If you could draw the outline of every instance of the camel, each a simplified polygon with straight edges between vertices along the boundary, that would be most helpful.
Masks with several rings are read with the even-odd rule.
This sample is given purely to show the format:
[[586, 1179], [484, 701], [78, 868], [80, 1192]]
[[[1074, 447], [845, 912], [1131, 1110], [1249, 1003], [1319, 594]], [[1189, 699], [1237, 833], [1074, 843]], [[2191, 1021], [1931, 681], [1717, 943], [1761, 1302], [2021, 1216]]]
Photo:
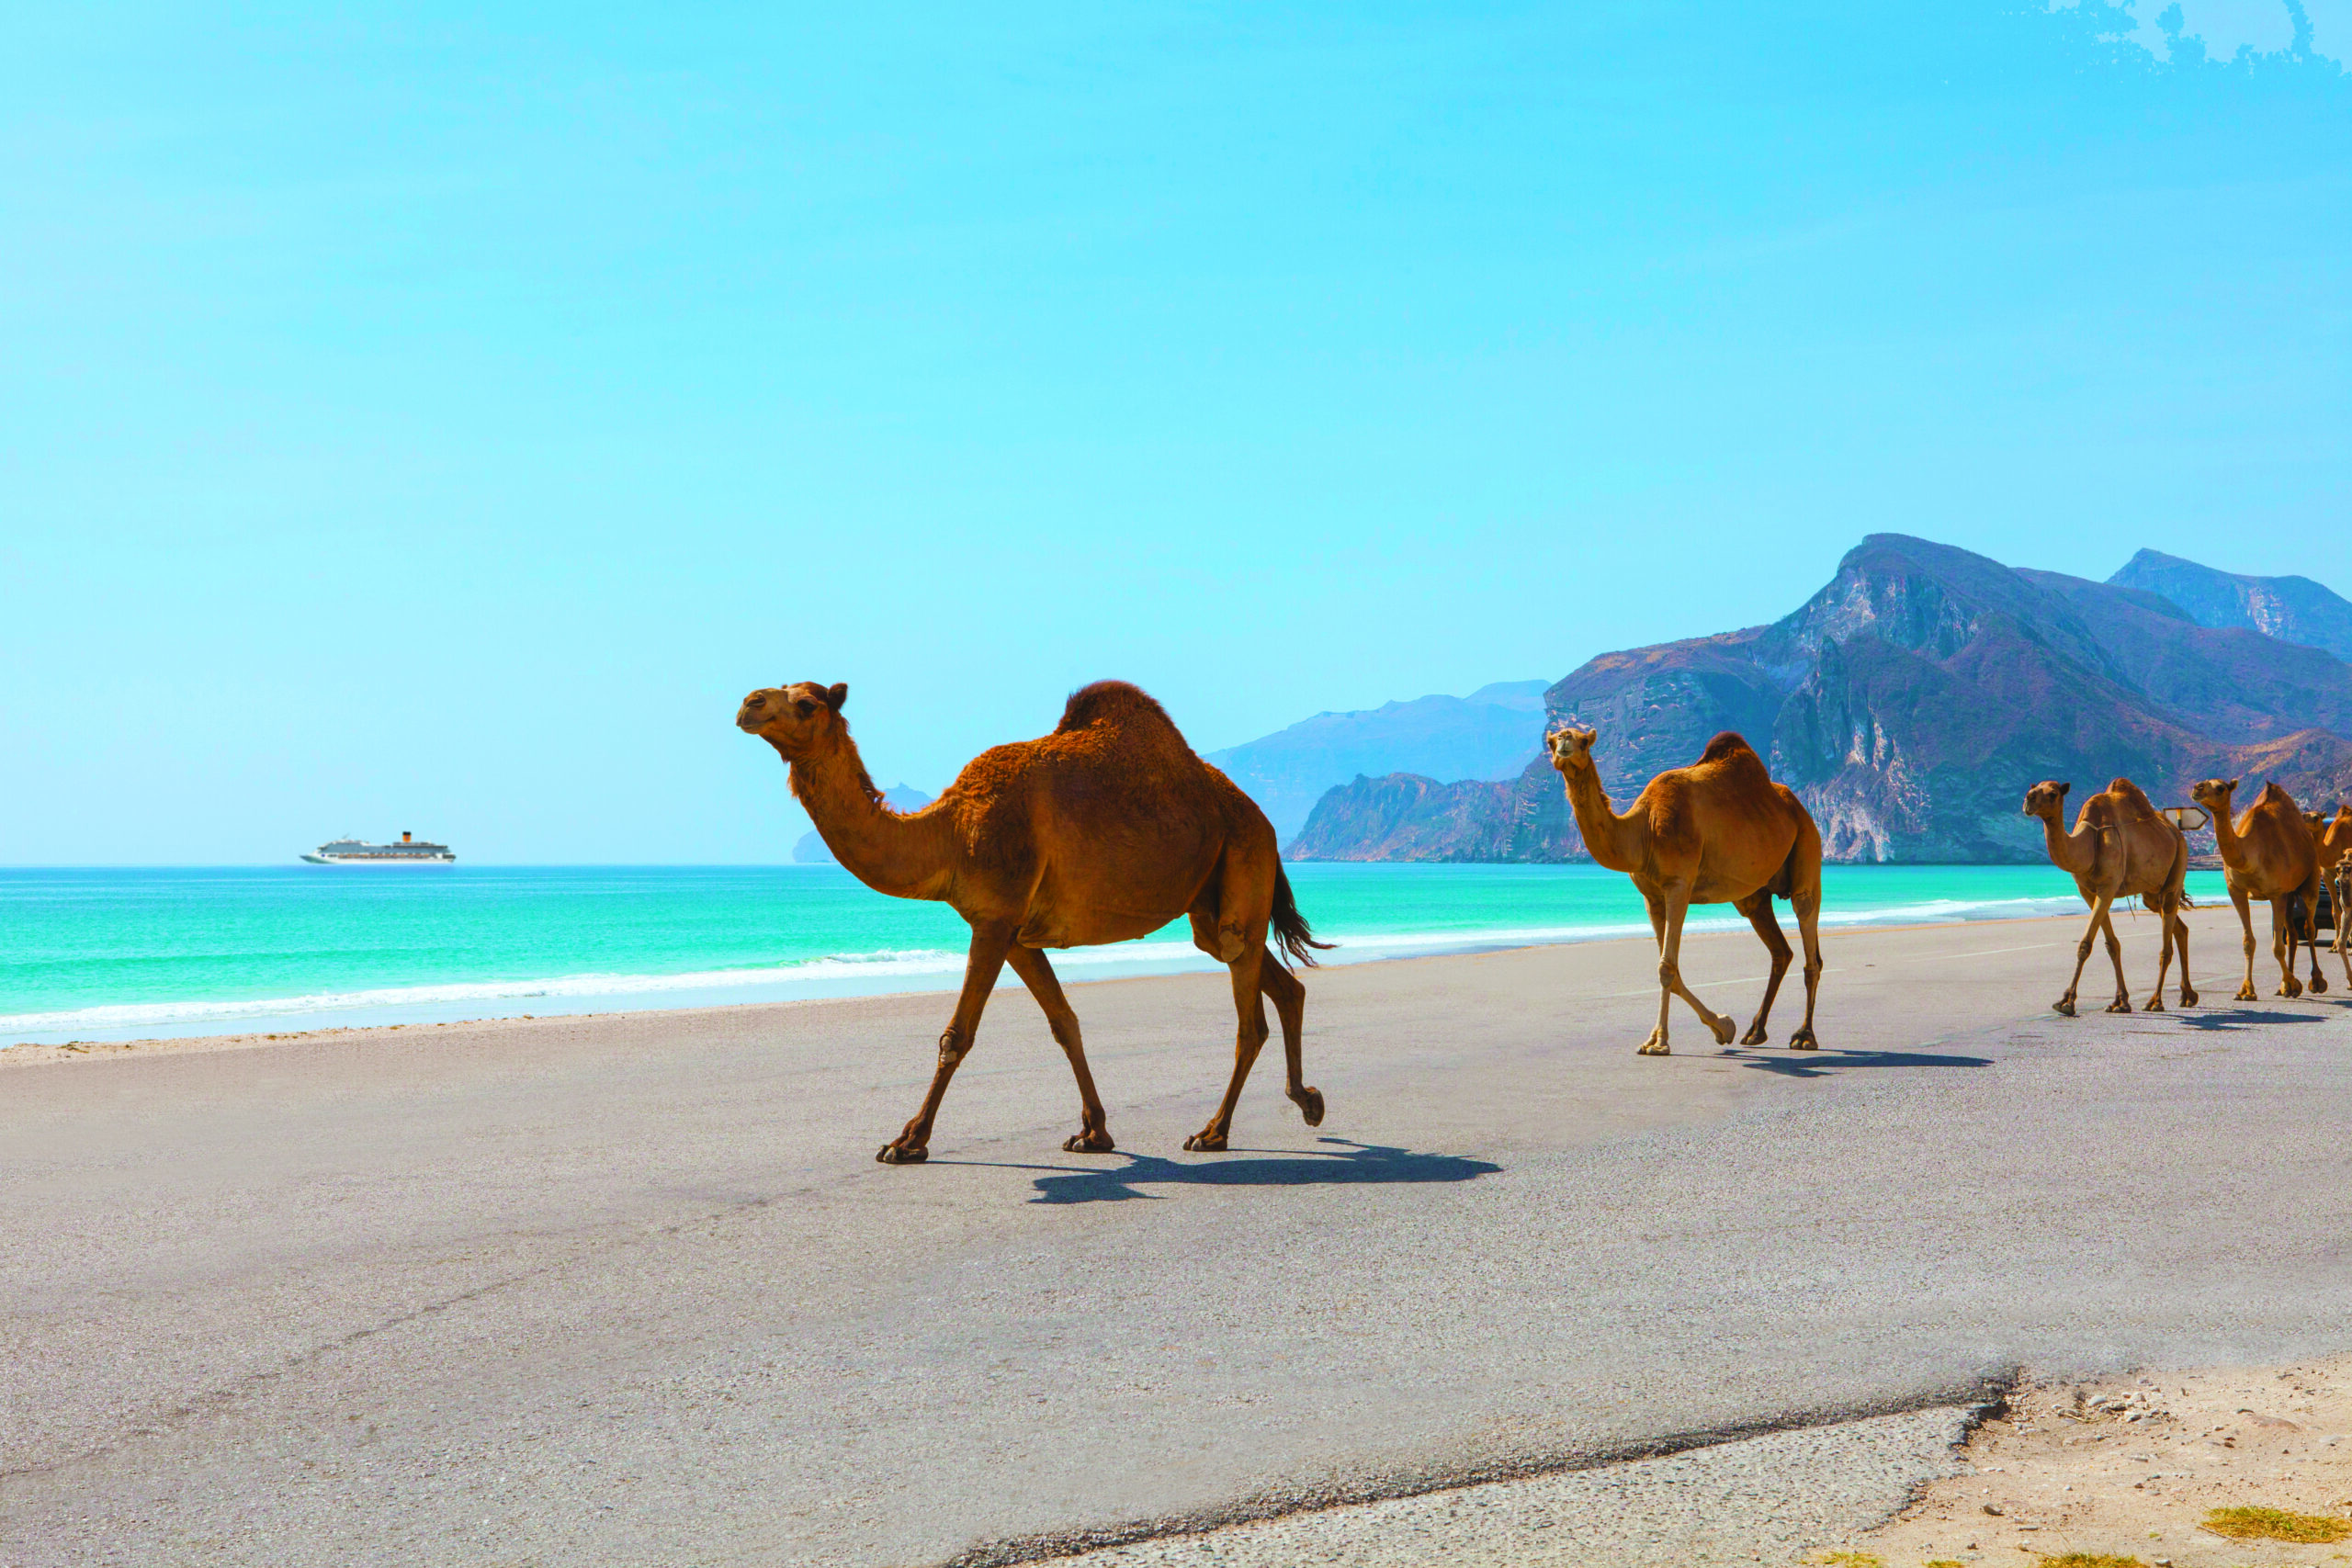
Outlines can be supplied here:
[[2178, 997], [2182, 1006], [2196, 1006], [2198, 997], [2188, 974], [2188, 927], [2178, 912], [2183, 904], [2188, 850], [2182, 830], [2158, 814], [2145, 795], [2129, 779], [2118, 777], [2083, 804], [2071, 834], [2061, 825], [2069, 783], [2044, 780], [2027, 792], [2022, 810], [2044, 822], [2046, 849], [2054, 865], [2072, 875], [2091, 911], [2069, 987], [2052, 1007], [2059, 1013], [2074, 1017], [2081, 977], [2098, 937], [2102, 933], [2116, 976], [2116, 996], [2107, 1011], [2128, 1014], [2132, 1010], [2111, 911], [2117, 898], [2137, 896], [2159, 918], [2163, 940], [2156, 985], [2146, 1005], [2147, 1011], [2164, 1010], [2165, 984], [2177, 942], [2181, 966]]
[[[2230, 896], [2239, 914], [2244, 932], [2245, 976], [2235, 1000], [2257, 1000], [2254, 978], [2256, 942], [2249, 905], [2253, 898], [2271, 903], [2273, 951], [2281, 967], [2280, 997], [2295, 998], [2304, 991], [2293, 970], [2298, 932], [2290, 914], [2290, 900], [2300, 897], [2309, 909], [2319, 886], [2318, 851], [2308, 825], [2288, 793], [2271, 780], [2243, 815], [2232, 818], [2232, 800], [2240, 780], [2207, 779], [2193, 784], [2190, 797], [2210, 813]], [[2325, 983], [2315, 950], [2312, 955], [2312, 991], [2324, 992]]]
[[2347, 911], [2347, 903], [2352, 903], [2352, 805], [2340, 805], [2332, 819], [2312, 813], [2309, 819], [2313, 829], [2321, 880], [2329, 889], [2335, 933], [2333, 947], [2344, 967], [2347, 989], [2352, 989], [2352, 911]]
[[1792, 954], [1771, 909], [1774, 895], [1788, 899], [1796, 912], [1805, 953], [1806, 1018], [1789, 1043], [1792, 1050], [1817, 1049], [1814, 1021], [1822, 961], [1818, 941], [1821, 843], [1815, 823], [1793, 792], [1771, 780], [1762, 761], [1742, 737], [1727, 730], [1713, 738], [1694, 765], [1658, 773], [1623, 816], [1613, 812], [1591, 753], [1596, 731], [1568, 728], [1546, 737], [1551, 762], [1560, 773], [1584, 842], [1598, 864], [1628, 874], [1645, 898], [1660, 952], [1658, 1022], [1637, 1054], [1669, 1055], [1668, 1011], [1676, 995], [1691, 1006], [1720, 1045], [1732, 1043], [1734, 1021], [1710, 1010], [1680, 978], [1678, 955], [1687, 910], [1691, 903], [1731, 903], [1748, 919], [1770, 954], [1770, 971], [1762, 1001], [1741, 1043], [1765, 1043], [1769, 1015]]
[[767, 741], [787, 764], [789, 787], [842, 866], [882, 894], [948, 903], [973, 929], [963, 987], [939, 1046], [935, 1074], [919, 1111], [876, 1156], [885, 1164], [921, 1163], [950, 1078], [973, 1047], [981, 1013], [1002, 966], [1009, 963], [1040, 1005], [1074, 1075], [1081, 1103], [1081, 1129], [1062, 1145], [1069, 1152], [1110, 1152], [1115, 1147], [1083, 1050], [1080, 1027], [1044, 950], [1133, 941], [1188, 915], [1194, 944], [1228, 966], [1238, 1021], [1236, 1064], [1222, 1102], [1186, 1150], [1224, 1150], [1245, 1079], [1269, 1034], [1263, 998], [1272, 998], [1284, 1036], [1288, 1095], [1311, 1127], [1324, 1119], [1324, 1097], [1302, 1079], [1303, 983], [1268, 945], [1269, 935], [1294, 962], [1311, 967], [1317, 943], [1295, 904], [1271, 824], [1255, 802], [1192, 750], [1161, 706], [1135, 685], [1102, 681], [1074, 693], [1051, 735], [984, 750], [934, 802], [910, 815], [891, 810], [872, 784], [842, 713], [848, 687], [804, 682], [753, 691], [740, 706], [737, 727]]

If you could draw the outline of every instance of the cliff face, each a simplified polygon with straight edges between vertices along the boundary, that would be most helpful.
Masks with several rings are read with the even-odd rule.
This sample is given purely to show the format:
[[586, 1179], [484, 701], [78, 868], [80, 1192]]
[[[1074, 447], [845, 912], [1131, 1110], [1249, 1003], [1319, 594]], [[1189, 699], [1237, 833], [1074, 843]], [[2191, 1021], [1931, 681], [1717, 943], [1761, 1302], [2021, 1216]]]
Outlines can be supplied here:
[[2109, 581], [2113, 585], [2148, 591], [2172, 603], [2204, 627], [2252, 629], [2281, 641], [2327, 649], [2342, 659], [2352, 660], [2352, 604], [2312, 580], [2299, 576], [2263, 578], [2227, 573], [2152, 550], [2142, 550]]
[[[1547, 724], [1594, 728], [1603, 783], [1622, 808], [1657, 771], [1689, 763], [1718, 730], [1742, 732], [1813, 810], [1832, 859], [2030, 862], [2042, 854], [2038, 826], [2018, 810], [2024, 789], [2041, 778], [2068, 779], [2086, 790], [2128, 774], [2163, 803], [2185, 801], [2188, 784], [2206, 775], [2276, 777], [2301, 799], [2332, 799], [2352, 772], [2352, 667], [2330, 654], [2238, 627], [2209, 628], [2155, 593], [2006, 567], [1953, 547], [1883, 534], [1849, 552], [1833, 581], [1790, 616], [1769, 626], [1600, 656], [1545, 693]], [[1391, 811], [1412, 825], [1409, 859], [1560, 859], [1582, 855], [1556, 777], [1539, 760], [1504, 796], [1424, 794]], [[1350, 826], [1374, 822], [1371, 801], [1391, 780], [1364, 780], [1328, 795], [1290, 852], [1300, 858], [1386, 858], [1401, 829], [1359, 838]]]

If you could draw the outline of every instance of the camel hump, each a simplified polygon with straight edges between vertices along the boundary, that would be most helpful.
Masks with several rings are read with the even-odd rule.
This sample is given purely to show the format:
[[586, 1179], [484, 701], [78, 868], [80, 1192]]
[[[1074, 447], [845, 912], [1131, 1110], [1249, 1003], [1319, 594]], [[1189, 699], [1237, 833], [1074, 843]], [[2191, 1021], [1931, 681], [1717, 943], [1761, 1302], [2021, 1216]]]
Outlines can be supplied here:
[[1174, 723], [1157, 701], [1134, 684], [1111, 679], [1091, 683], [1069, 694], [1063, 716], [1056, 727], [1056, 733], [1066, 733], [1097, 726], [1122, 727], [1138, 722], [1163, 728], [1175, 734]]
[[1702, 763], [1718, 761], [1743, 753], [1752, 757], [1758, 756], [1751, 745], [1737, 732], [1726, 730], [1717, 734], [1707, 743], [1698, 761]]
[[2137, 812], [2151, 817], [2156, 816], [2154, 807], [2144, 792], [2129, 778], [2118, 777], [2109, 782], [2105, 793], [2119, 798], [2133, 807]]
[[2291, 807], [2294, 804], [2290, 795], [2275, 781], [2267, 781], [2264, 788], [2254, 803], [2256, 807], [2272, 803], [2280, 803]]

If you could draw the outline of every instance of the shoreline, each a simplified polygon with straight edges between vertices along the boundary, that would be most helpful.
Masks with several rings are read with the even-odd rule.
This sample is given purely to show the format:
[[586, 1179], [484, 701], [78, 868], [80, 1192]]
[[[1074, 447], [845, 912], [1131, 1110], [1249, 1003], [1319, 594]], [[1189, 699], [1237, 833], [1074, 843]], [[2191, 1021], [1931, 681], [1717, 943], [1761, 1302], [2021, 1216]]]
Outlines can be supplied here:
[[[436, 1027], [506, 1019], [584, 1018], [876, 997], [952, 993], [961, 987], [963, 949], [941, 947], [846, 953], [729, 968], [639, 973], [588, 971], [478, 980], [459, 979], [272, 996], [86, 1005], [0, 1018], [0, 1060], [27, 1048], [144, 1044], [197, 1038], [290, 1036], [373, 1029]], [[1589, 944], [1649, 937], [1644, 921], [1611, 917], [1606, 919], [1333, 933], [1339, 950], [1324, 954], [1321, 967], [1335, 969], [1414, 958]], [[2077, 915], [2080, 907], [2073, 893], [2019, 894], [1992, 897], [1908, 897], [1823, 911], [1825, 941], [1846, 931], [1999, 923]], [[1219, 972], [1220, 967], [1184, 939], [1161, 932], [1137, 942], [1055, 952], [1064, 985]], [[1710, 905], [1685, 927], [1691, 936], [1748, 930], [1736, 914]], [[999, 988], [1018, 988], [1008, 976]]]
[[[23, 1042], [0, 1045], [0, 1068], [199, 1052], [243, 1050], [358, 1036], [428, 1036], [441, 1030], [518, 1031], [525, 1025], [543, 1028], [618, 1020], [677, 1019], [684, 1022], [713, 1016], [745, 1016], [756, 1011], [833, 1008], [847, 1004], [953, 994], [954, 987], [936, 987], [676, 1007], [616, 1008], [594, 1011], [483, 1015], [470, 1018], [273, 1031], [258, 1030], [57, 1043]], [[1431, 963], [1566, 947], [1594, 948], [1625, 942], [1653, 947], [1652, 938], [1617, 934], [1552, 942], [1473, 946], [1433, 953], [1398, 953], [1356, 959], [1329, 968]], [[2070, 919], [2066, 915], [2038, 915], [1975, 919], [1854, 923], [1840, 930], [1917, 932], [2045, 924]], [[1222, 972], [1205, 961], [1198, 967], [1078, 979], [1062, 976], [1065, 990], [1076, 992], [1101, 987], [1199, 977]], [[1025, 993], [1025, 987], [1008, 972], [995, 991]], [[1736, 934], [1742, 927], [1725, 926], [1690, 933], [1693, 936]]]

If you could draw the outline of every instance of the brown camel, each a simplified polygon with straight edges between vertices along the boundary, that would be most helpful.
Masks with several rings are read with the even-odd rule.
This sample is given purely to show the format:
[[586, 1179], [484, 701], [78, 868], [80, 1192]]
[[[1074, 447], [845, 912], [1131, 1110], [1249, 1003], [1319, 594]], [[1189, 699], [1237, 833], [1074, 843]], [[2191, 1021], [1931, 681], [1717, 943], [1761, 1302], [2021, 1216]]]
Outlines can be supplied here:
[[1678, 954], [1687, 909], [1691, 903], [1731, 903], [1747, 917], [1770, 954], [1770, 971], [1761, 1004], [1741, 1043], [1764, 1043], [1768, 1016], [1792, 955], [1770, 907], [1774, 895], [1789, 899], [1796, 914], [1805, 952], [1806, 1019], [1790, 1041], [1792, 1050], [1815, 1050], [1814, 1017], [1822, 962], [1818, 942], [1821, 845], [1815, 824], [1792, 791], [1771, 781], [1762, 761], [1742, 737], [1727, 730], [1712, 739], [1694, 765], [1657, 774], [1624, 815], [1614, 814], [1591, 756], [1594, 730], [1565, 728], [1546, 738], [1552, 763], [1561, 775], [1585, 844], [1599, 864], [1628, 874], [1645, 901], [1661, 955], [1657, 1024], [1638, 1054], [1669, 1055], [1668, 1012], [1671, 998], [1681, 996], [1723, 1045], [1732, 1042], [1734, 1021], [1711, 1011], [1681, 980]]
[[769, 741], [788, 765], [789, 784], [839, 863], [877, 892], [948, 903], [973, 929], [966, 977], [952, 1020], [940, 1040], [935, 1075], [918, 1114], [876, 1156], [884, 1164], [922, 1162], [947, 1084], [974, 1044], [979, 1018], [1002, 965], [1010, 964], [1040, 1005], [1072, 1068], [1082, 1104], [1081, 1129], [1063, 1145], [1071, 1152], [1108, 1152], [1115, 1147], [1082, 1048], [1080, 1026], [1043, 950], [1133, 941], [1188, 915], [1195, 945], [1228, 965], [1239, 1022], [1235, 1069], [1220, 1106], [1186, 1149], [1224, 1150], [1241, 1089], [1269, 1032], [1262, 998], [1272, 998], [1283, 1032], [1290, 1097], [1311, 1127], [1323, 1120], [1324, 1097], [1302, 1079], [1303, 983], [1267, 946], [1269, 933], [1294, 960], [1311, 966], [1317, 943], [1295, 903], [1270, 822], [1252, 800], [1191, 750], [1159, 703], [1131, 684], [1103, 681], [1074, 693], [1052, 735], [983, 751], [933, 804], [906, 816], [888, 808], [868, 777], [842, 712], [848, 688], [806, 682], [752, 692], [739, 708], [737, 727]]
[[2347, 902], [2352, 902], [2352, 805], [2340, 804], [2333, 818], [2312, 816], [2321, 880], [2329, 889], [2335, 931], [2333, 947], [2344, 967], [2347, 989], [2352, 989], [2352, 942], [2347, 942], [2347, 934], [2352, 932], [2352, 918], [2347, 917]]
[[2158, 976], [2146, 1010], [2164, 1010], [2165, 982], [2177, 944], [2180, 959], [2179, 1001], [2192, 1007], [2199, 1000], [2189, 976], [2187, 924], [2180, 915], [2188, 861], [2186, 839], [2180, 829], [2160, 816], [2146, 796], [2131, 780], [2120, 777], [2084, 802], [2071, 835], [2061, 826], [2069, 783], [2044, 780], [2027, 792], [2022, 811], [2043, 821], [2047, 852], [2055, 866], [2072, 875], [2091, 911], [2069, 987], [2053, 1007], [2060, 1014], [2075, 1015], [2078, 987], [2096, 939], [2102, 933], [2116, 975], [2116, 994], [2108, 1012], [2132, 1012], [2120, 942], [2110, 916], [2117, 898], [2138, 896], [2159, 919], [2163, 937]]
[[[2280, 997], [2296, 998], [2304, 990], [2293, 973], [2298, 931], [2290, 916], [2290, 900], [2300, 897], [2309, 909], [2318, 890], [2318, 850], [2305, 819], [2288, 793], [2272, 780], [2243, 815], [2232, 817], [2232, 800], [2239, 780], [2208, 779], [2192, 785], [2191, 797], [2210, 813], [2229, 892], [2241, 919], [2245, 959], [2245, 977], [2235, 999], [2258, 999], [2253, 976], [2256, 945], [2250, 915], [2250, 899], [2264, 899], [2271, 903], [2273, 952], [2281, 968]], [[2325, 986], [2315, 950], [2312, 955], [2312, 990], [2324, 991]]]

